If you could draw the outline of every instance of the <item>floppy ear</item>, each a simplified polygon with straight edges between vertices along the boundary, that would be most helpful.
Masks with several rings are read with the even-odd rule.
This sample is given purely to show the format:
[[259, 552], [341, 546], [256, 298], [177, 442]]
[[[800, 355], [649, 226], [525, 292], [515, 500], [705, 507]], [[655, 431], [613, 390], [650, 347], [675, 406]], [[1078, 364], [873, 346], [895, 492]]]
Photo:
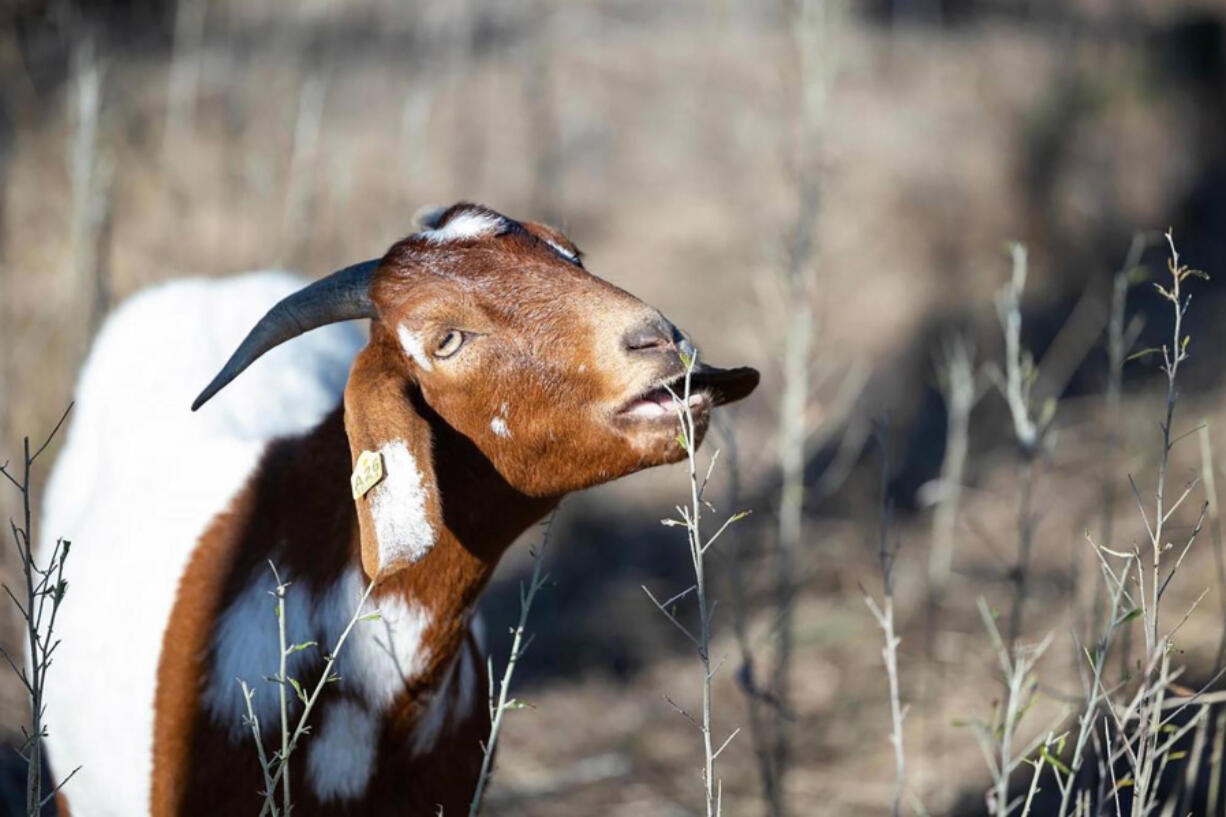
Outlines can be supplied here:
[[371, 343], [355, 358], [344, 394], [345, 423], [354, 467], [354, 493], [360, 536], [361, 561], [366, 574], [380, 582], [401, 569], [420, 560], [431, 550], [442, 530], [441, 506], [433, 461], [430, 425], [416, 412], [408, 394], [414, 386], [395, 359], [385, 332], [373, 326]]

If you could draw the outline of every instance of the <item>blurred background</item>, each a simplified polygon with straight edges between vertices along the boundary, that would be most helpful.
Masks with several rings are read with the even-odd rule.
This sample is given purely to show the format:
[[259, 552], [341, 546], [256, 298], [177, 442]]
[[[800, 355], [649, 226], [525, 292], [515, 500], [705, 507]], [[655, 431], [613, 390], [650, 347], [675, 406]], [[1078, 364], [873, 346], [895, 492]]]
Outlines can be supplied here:
[[[19, 455], [21, 436], [43, 437], [70, 401], [76, 372], [101, 321], [128, 294], [167, 278], [289, 267], [313, 277], [378, 253], [407, 233], [418, 207], [467, 199], [561, 227], [585, 251], [589, 269], [647, 300], [692, 334], [712, 363], [759, 367], [764, 383], [754, 397], [726, 412], [707, 449], [722, 449], [709, 496], [720, 512], [753, 511], [713, 553], [717, 724], [722, 733], [744, 727], [720, 759], [725, 814], [885, 814], [895, 793], [883, 640], [860, 589], [881, 596], [882, 456], [894, 567], [907, 758], [906, 813], [983, 814], [988, 772], [964, 721], [1000, 700], [999, 669], [975, 602], [983, 595], [1023, 640], [1056, 635], [1040, 666], [1045, 704], [1077, 700], [1075, 640], [1103, 616], [1086, 531], [1126, 551], [1145, 534], [1126, 477], [1153, 490], [1165, 380], [1152, 356], [1121, 366], [1106, 337], [1143, 349], [1169, 336], [1170, 311], [1146, 284], [1113, 299], [1121, 269], [1163, 269], [1168, 224], [1185, 259], [1213, 279], [1191, 282], [1190, 345], [1175, 432], [1193, 432], [1172, 454], [1171, 484], [1181, 486], [1226, 463], [1223, 359], [1226, 264], [1226, 11], [1217, 3], [1174, 0], [676, 0], [302, 0], [8, 0], [0, 9], [0, 462]], [[486, 813], [504, 815], [694, 815], [702, 808], [699, 736], [663, 697], [694, 706], [702, 674], [692, 649], [645, 597], [684, 590], [690, 568], [683, 534], [658, 522], [689, 495], [685, 472], [661, 468], [570, 498], [560, 509], [547, 561], [554, 583], [539, 595], [516, 694], [531, 705], [509, 717]], [[1021, 443], [993, 373], [1005, 365], [995, 295], [1011, 276], [1011, 240], [1029, 248], [1021, 340], [1040, 362], [1033, 403], [1055, 413], [1036, 450]], [[1214, 678], [1224, 616], [1221, 550], [1206, 532], [1171, 589], [1176, 610], [1209, 591], [1178, 637], [1188, 685]], [[492, 652], [502, 661], [529, 558], [514, 548], [484, 602]], [[0, 734], [12, 742], [25, 713], [20, 688], [0, 672]], [[18, 620], [4, 608], [0, 644], [19, 650]], [[6, 542], [0, 576], [11, 582], [16, 561]], [[1174, 522], [1192, 525], [1202, 487]], [[15, 497], [0, 491], [0, 511], [15, 513]]]

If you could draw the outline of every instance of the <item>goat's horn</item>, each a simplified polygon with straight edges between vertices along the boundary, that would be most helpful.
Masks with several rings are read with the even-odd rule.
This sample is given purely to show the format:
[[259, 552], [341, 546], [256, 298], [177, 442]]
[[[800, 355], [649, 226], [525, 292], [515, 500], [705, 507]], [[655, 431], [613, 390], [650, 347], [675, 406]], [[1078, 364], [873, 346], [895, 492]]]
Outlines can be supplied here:
[[377, 312], [369, 294], [370, 278], [382, 259], [373, 259], [341, 269], [285, 298], [272, 307], [250, 332], [217, 375], [191, 404], [192, 412], [200, 407], [262, 355], [278, 345], [310, 330], [332, 323], [348, 320], [377, 317]]

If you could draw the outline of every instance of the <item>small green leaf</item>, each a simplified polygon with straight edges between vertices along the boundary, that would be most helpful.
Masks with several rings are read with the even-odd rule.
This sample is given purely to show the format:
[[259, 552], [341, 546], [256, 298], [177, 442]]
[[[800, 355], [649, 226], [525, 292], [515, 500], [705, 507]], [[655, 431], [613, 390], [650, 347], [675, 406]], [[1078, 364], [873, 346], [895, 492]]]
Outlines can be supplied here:
[[1149, 355], [1161, 353], [1161, 348], [1155, 347], [1148, 347], [1150, 348], [1143, 349], [1128, 356], [1124, 361], [1127, 362], [1149, 356]]
[[304, 705], [308, 703], [308, 700], [303, 689], [297, 680], [293, 677], [289, 677], [288, 680], [297, 694], [297, 697], [301, 700]]
[[301, 643], [292, 645], [287, 649], [287, 655], [303, 651], [311, 647], [317, 646], [317, 642], [311, 641]]
[[1070, 768], [1063, 763], [1058, 757], [1049, 752], [1046, 746], [1040, 746], [1040, 755], [1045, 761], [1066, 774], [1071, 774]]
[[381, 619], [381, 614], [377, 611], [361, 617], [360, 621], [375, 621]]

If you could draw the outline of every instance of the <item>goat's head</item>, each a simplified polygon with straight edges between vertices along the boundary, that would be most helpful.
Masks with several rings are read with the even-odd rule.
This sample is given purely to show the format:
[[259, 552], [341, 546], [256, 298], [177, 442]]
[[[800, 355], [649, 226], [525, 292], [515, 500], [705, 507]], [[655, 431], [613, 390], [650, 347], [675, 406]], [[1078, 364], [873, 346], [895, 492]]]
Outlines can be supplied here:
[[[430, 458], [430, 414], [469, 439], [512, 488], [533, 497], [556, 496], [685, 456], [669, 389], [682, 393], [688, 359], [696, 354], [689, 341], [655, 309], [584, 270], [578, 250], [559, 232], [540, 224], [520, 223], [478, 205], [460, 204], [423, 216], [423, 230], [395, 244], [383, 258], [340, 270], [273, 307], [193, 406], [197, 408], [263, 352], [303, 331], [337, 320], [372, 318], [371, 341], [355, 362], [346, 392], [346, 423], [355, 457], [363, 450], [378, 450], [390, 440], [408, 441], [419, 468]], [[699, 437], [705, 432], [713, 406], [745, 398], [757, 386], [758, 372], [748, 368], [724, 370], [698, 364], [691, 374], [691, 403]], [[426, 492], [427, 516], [438, 511], [439, 498]]]

